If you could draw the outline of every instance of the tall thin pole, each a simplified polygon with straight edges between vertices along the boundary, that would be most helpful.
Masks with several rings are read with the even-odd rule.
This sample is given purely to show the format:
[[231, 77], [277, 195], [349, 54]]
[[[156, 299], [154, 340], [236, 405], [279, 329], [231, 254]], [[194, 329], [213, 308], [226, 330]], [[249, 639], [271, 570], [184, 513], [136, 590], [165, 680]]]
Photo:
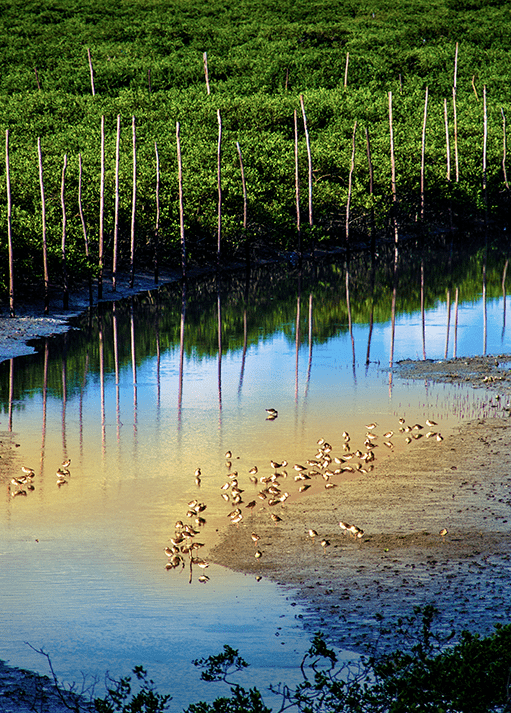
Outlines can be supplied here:
[[239, 142], [236, 142], [236, 146], [238, 154], [240, 165], [241, 179], [242, 183], [243, 199], [243, 229], [246, 230], [247, 226], [247, 195], [244, 168], [242, 154]]
[[449, 129], [448, 120], [447, 99], [444, 99], [444, 119], [446, 142], [446, 178], [450, 183], [451, 177], [450, 149]]
[[458, 144], [457, 117], [456, 95], [457, 91], [457, 78], [458, 56], [459, 45], [456, 41], [455, 52], [453, 84], [452, 92], [453, 106], [454, 134], [455, 167], [456, 182], [459, 182], [459, 167]]
[[98, 278], [98, 299], [102, 299], [103, 285], [103, 262], [104, 256], [103, 252], [104, 248], [104, 201], [105, 179], [105, 145], [104, 122], [104, 115], [101, 116], [101, 154], [100, 161], [101, 165], [100, 172], [100, 203], [99, 226], [99, 250], [98, 261], [99, 265]]
[[87, 48], [88, 59], [90, 74], [91, 87], [92, 95], [95, 96], [94, 74], [91, 56], [90, 48]]
[[155, 149], [156, 171], [156, 181], [155, 192], [156, 208], [155, 231], [154, 260], [154, 276], [155, 284], [158, 284], [159, 278], [159, 267], [158, 262], [159, 240], [160, 218], [160, 168], [158, 148], [155, 140], [154, 145]]
[[47, 248], [46, 223], [46, 212], [44, 188], [43, 174], [42, 157], [41, 144], [40, 137], [38, 137], [38, 152], [39, 174], [40, 189], [42, 205], [42, 236], [43, 258], [44, 295], [44, 313], [49, 314], [49, 278], [48, 271]]
[[503, 108], [501, 108], [503, 132], [503, 153], [502, 162], [503, 176], [505, 187], [509, 192], [509, 185], [507, 177], [506, 164], [507, 145], [506, 136], [506, 119]]
[[217, 111], [218, 127], [218, 136], [217, 159], [217, 178], [218, 200], [217, 247], [217, 268], [220, 268], [221, 248], [222, 211], [222, 196], [221, 173], [221, 155], [222, 133], [222, 122], [219, 108]]
[[426, 134], [427, 113], [428, 105], [428, 87], [426, 87], [425, 94], [424, 115], [423, 120], [421, 154], [421, 219], [424, 220], [425, 206], [425, 156]]
[[248, 266], [250, 259], [250, 245], [247, 233], [247, 195], [246, 184], [243, 160], [241, 148], [239, 143], [237, 140], [236, 145], [240, 166], [241, 177], [243, 197], [243, 229], [245, 246], [246, 260]]
[[302, 251], [301, 228], [300, 205], [300, 196], [299, 173], [298, 139], [298, 131], [297, 112], [295, 108], [294, 113], [294, 146], [295, 168], [295, 194], [296, 214], [296, 218], [298, 242], [298, 253], [301, 259]]
[[112, 289], [115, 293], [117, 282], [118, 233], [119, 225], [119, 175], [120, 153], [120, 138], [121, 118], [118, 114], [117, 119], [116, 144], [115, 171], [115, 186], [114, 209], [114, 224], [113, 247], [112, 274]]
[[180, 139], [180, 126], [179, 122], [176, 122], [176, 140], [177, 150], [178, 172], [179, 200], [180, 233], [181, 249], [181, 263], [183, 280], [186, 276], [186, 255], [185, 242], [184, 219], [183, 196], [182, 167], [182, 163]]
[[483, 87], [483, 169], [482, 173], [483, 185], [483, 195], [486, 214], [487, 212], [488, 205], [487, 194], [487, 138], [488, 134], [487, 111], [486, 84]]
[[344, 88], [348, 87], [347, 86], [348, 80], [348, 76], [349, 56], [349, 52], [347, 52], [346, 57], [345, 67], [344, 80]]
[[67, 154], [64, 154], [61, 183], [61, 198], [62, 220], [62, 231], [61, 254], [61, 259], [63, 278], [63, 308], [68, 310], [69, 304], [68, 277], [67, 271], [66, 248], [66, 240], [67, 220], [65, 202], [65, 180], [67, 165]]
[[[369, 195], [373, 196], [374, 178], [374, 173], [371, 155], [370, 138], [368, 129], [366, 125], [365, 129], [366, 141], [366, 150], [368, 162], [369, 174]], [[375, 233], [374, 208], [373, 202], [371, 200], [371, 225], [370, 229], [371, 235], [371, 252], [373, 256], [375, 252]]]
[[207, 92], [208, 97], [210, 94], [210, 90], [209, 77], [207, 59], [207, 52], [203, 52], [203, 60], [205, 77]]
[[350, 210], [352, 187], [353, 174], [354, 170], [355, 162], [355, 141], [357, 125], [357, 121], [355, 121], [353, 130], [352, 143], [352, 150], [350, 166], [348, 185], [348, 193], [346, 211], [346, 217], [345, 234], [346, 242], [348, 245], [349, 239], [349, 228]]
[[[78, 188], [78, 206], [84, 239], [84, 244], [85, 254], [88, 263], [89, 251], [89, 245], [86, 224], [83, 211], [82, 202], [82, 157], [80, 152], [78, 158], [79, 165]], [[92, 283], [90, 267], [89, 265], [87, 269], [88, 276], [89, 300], [91, 306], [93, 299], [92, 294]]]
[[307, 119], [305, 111], [303, 95], [300, 95], [300, 101], [304, 126], [306, 141], [308, 160], [308, 186], [309, 220], [309, 224], [312, 228], [313, 222], [312, 195], [312, 180], [313, 176], [312, 169], [312, 163], [310, 141], [307, 123]]
[[391, 182], [392, 190], [393, 212], [394, 240], [396, 248], [395, 255], [395, 259], [397, 259], [398, 228], [396, 211], [397, 213], [397, 200], [396, 177], [395, 161], [394, 144], [393, 123], [392, 96], [392, 92], [389, 92], [388, 98], [389, 102], [389, 122], [390, 142], [391, 164]]
[[135, 261], [134, 262], [135, 244], [135, 226], [137, 179], [136, 144], [136, 139], [135, 116], [132, 116], [132, 142], [133, 164], [132, 198], [131, 230], [130, 255], [130, 279], [129, 286], [132, 290], [134, 283]]
[[9, 130], [6, 129], [5, 151], [6, 161], [6, 179], [7, 201], [7, 222], [8, 244], [9, 278], [9, 296], [10, 316], [15, 318], [14, 295], [14, 266], [13, 257], [12, 234], [12, 228], [11, 219], [12, 211], [10, 174], [9, 153]]

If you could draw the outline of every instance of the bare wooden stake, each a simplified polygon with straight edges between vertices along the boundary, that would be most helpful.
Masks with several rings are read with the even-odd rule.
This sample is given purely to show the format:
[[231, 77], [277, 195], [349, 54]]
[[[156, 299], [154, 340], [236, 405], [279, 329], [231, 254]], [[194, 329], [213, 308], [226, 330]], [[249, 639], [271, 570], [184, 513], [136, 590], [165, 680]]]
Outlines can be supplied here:
[[102, 299], [103, 285], [103, 278], [104, 242], [104, 202], [105, 180], [105, 145], [104, 122], [104, 115], [101, 116], [101, 130], [100, 169], [100, 196], [99, 219], [99, 235], [98, 258], [98, 299]]
[[[85, 257], [89, 258], [89, 245], [86, 224], [83, 211], [82, 202], [82, 158], [81, 153], [79, 153], [78, 160], [79, 164], [78, 187], [78, 206], [84, 239]], [[88, 275], [89, 297], [89, 303], [92, 305], [93, 298], [92, 293], [92, 282], [90, 269], [89, 265], [87, 271]]]
[[10, 173], [9, 152], [9, 130], [6, 129], [5, 149], [6, 165], [6, 179], [7, 201], [7, 225], [9, 274], [9, 300], [10, 316], [15, 318], [14, 284], [14, 267], [13, 256], [12, 233], [12, 224], [11, 220], [12, 212]]
[[[371, 156], [370, 139], [369, 132], [367, 127], [365, 127], [366, 143], [366, 150], [368, 162], [369, 174], [369, 188], [368, 186], [369, 195], [372, 196], [374, 188], [374, 174], [372, 160]], [[371, 225], [370, 229], [371, 233], [371, 250], [374, 255], [375, 247], [375, 236], [374, 205], [371, 201]]]
[[488, 132], [487, 111], [486, 88], [486, 84], [483, 87], [483, 168], [482, 172], [483, 186], [483, 194], [486, 212], [488, 207], [487, 194], [487, 142]]
[[207, 92], [208, 97], [210, 94], [209, 73], [208, 73], [207, 52], [203, 52], [203, 60], [205, 77]]
[[91, 55], [90, 48], [87, 48], [88, 59], [90, 74], [91, 87], [92, 95], [95, 96], [94, 75], [94, 74]]
[[217, 233], [217, 267], [220, 268], [221, 250], [222, 213], [222, 195], [221, 172], [221, 159], [222, 137], [222, 122], [219, 108], [217, 111], [218, 129], [217, 161], [217, 178], [218, 200], [218, 210]]
[[389, 92], [388, 98], [389, 102], [389, 120], [390, 142], [391, 166], [391, 183], [392, 189], [393, 211], [394, 240], [395, 244], [395, 259], [397, 262], [398, 225], [396, 212], [397, 208], [397, 196], [396, 179], [395, 160], [394, 145], [393, 122], [392, 99], [392, 92]]
[[155, 140], [154, 146], [155, 148], [156, 170], [156, 185], [155, 190], [156, 208], [155, 231], [154, 258], [154, 276], [155, 284], [158, 284], [159, 278], [159, 266], [158, 262], [159, 242], [160, 220], [160, 168], [158, 148]]
[[476, 101], [479, 101], [479, 99], [475, 84], [475, 74], [472, 78], [472, 87], [475, 95]]
[[501, 108], [501, 112], [503, 121], [503, 153], [502, 164], [504, 183], [507, 190], [509, 191], [509, 185], [507, 177], [506, 164], [507, 145], [506, 136], [506, 120], [503, 108]]
[[44, 313], [49, 314], [49, 275], [48, 270], [47, 247], [46, 222], [46, 211], [44, 187], [42, 158], [41, 141], [39, 136], [38, 138], [38, 152], [39, 178], [41, 199], [42, 221], [42, 237], [43, 259], [44, 298]]
[[457, 74], [458, 56], [458, 52], [459, 46], [458, 42], [456, 42], [455, 51], [454, 69], [453, 82], [453, 87], [455, 91], [457, 87]]
[[137, 186], [137, 180], [136, 143], [136, 139], [135, 116], [132, 116], [132, 144], [133, 166], [132, 197], [131, 230], [130, 253], [130, 277], [129, 286], [131, 290], [134, 284], [135, 262], [135, 226], [136, 208]]
[[244, 168], [242, 154], [239, 142], [236, 142], [236, 146], [238, 154], [240, 165], [241, 179], [242, 183], [243, 199], [243, 229], [246, 230], [247, 226], [247, 195]]
[[457, 114], [456, 100], [457, 82], [458, 51], [459, 47], [458, 42], [456, 42], [455, 51], [454, 69], [452, 94], [453, 104], [454, 135], [455, 166], [455, 170], [456, 182], [459, 182], [459, 171], [458, 148]]
[[34, 67], [35, 76], [37, 85], [39, 91], [41, 91], [41, 87], [38, 75], [37, 69], [38, 68]]
[[120, 140], [121, 118], [118, 114], [117, 119], [116, 144], [115, 169], [115, 185], [114, 208], [114, 223], [113, 246], [112, 273], [112, 289], [115, 293], [117, 282], [117, 269], [118, 247], [119, 213], [119, 175], [120, 153]]
[[62, 226], [61, 256], [61, 260], [63, 283], [63, 308], [68, 310], [69, 304], [69, 292], [67, 268], [66, 249], [66, 244], [67, 220], [65, 202], [65, 181], [67, 165], [67, 154], [64, 155], [61, 182], [61, 194]]
[[250, 256], [249, 247], [250, 249], [249, 239], [247, 233], [247, 195], [246, 184], [243, 160], [241, 148], [239, 143], [237, 140], [236, 144], [240, 165], [241, 179], [242, 183], [243, 199], [243, 229], [246, 255], [247, 263], [248, 264]]
[[186, 277], [186, 255], [185, 242], [184, 219], [183, 196], [182, 169], [182, 162], [180, 140], [180, 126], [179, 122], [176, 122], [176, 140], [177, 150], [178, 172], [179, 200], [180, 231], [181, 251], [181, 258], [182, 276], [184, 280]]
[[345, 65], [344, 82], [344, 88], [348, 87], [347, 86], [348, 80], [348, 76], [349, 56], [349, 52], [347, 52], [346, 57]]
[[[305, 111], [303, 95], [300, 95], [300, 101], [304, 126], [306, 141], [308, 161], [308, 205], [309, 225], [312, 229], [313, 223], [312, 187], [313, 177], [311, 151], [310, 141], [307, 123], [307, 119]], [[312, 253], [314, 257], [314, 239], [312, 239]]]
[[79, 170], [78, 193], [78, 204], [79, 212], [82, 228], [84, 238], [85, 252], [86, 257], [89, 257], [89, 245], [86, 224], [83, 211], [82, 202], [82, 157], [80, 152], [79, 154]]
[[294, 147], [295, 169], [295, 194], [296, 216], [297, 225], [298, 247], [298, 253], [301, 259], [302, 253], [301, 226], [300, 197], [299, 170], [298, 139], [298, 127], [297, 112], [295, 108], [294, 113]]
[[352, 183], [353, 175], [355, 164], [355, 148], [356, 146], [355, 141], [357, 125], [357, 121], [355, 121], [353, 130], [352, 143], [352, 150], [350, 166], [348, 185], [348, 193], [346, 211], [346, 221], [345, 230], [346, 244], [350, 243], [349, 242], [349, 228], [350, 210], [352, 187]]
[[426, 87], [425, 94], [424, 115], [423, 120], [421, 154], [421, 220], [424, 220], [425, 208], [425, 156], [426, 134], [427, 113], [428, 105], [428, 87]]
[[451, 175], [450, 152], [450, 144], [449, 131], [448, 118], [447, 99], [444, 98], [444, 119], [446, 142], [446, 175], [447, 181], [451, 181]]
[[392, 199], [395, 204], [397, 201], [396, 179], [395, 160], [394, 145], [393, 122], [392, 93], [390, 91], [388, 95], [389, 117], [390, 147], [391, 169], [391, 181]]

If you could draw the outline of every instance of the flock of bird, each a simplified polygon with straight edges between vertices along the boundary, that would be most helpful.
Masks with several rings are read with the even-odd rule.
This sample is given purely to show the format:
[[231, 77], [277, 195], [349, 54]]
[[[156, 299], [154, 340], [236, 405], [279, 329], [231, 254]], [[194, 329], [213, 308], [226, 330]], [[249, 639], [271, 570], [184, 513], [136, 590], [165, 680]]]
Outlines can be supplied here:
[[[22, 496], [26, 497], [28, 493], [35, 490], [35, 486], [33, 482], [35, 475], [34, 469], [26, 466], [21, 466], [22, 475], [12, 478], [9, 484], [10, 493], [11, 497], [18, 497]], [[56, 483], [59, 488], [63, 485], [68, 483], [71, 474], [69, 468], [71, 460], [66, 458], [56, 472]]]
[[[228, 472], [219, 488], [221, 497], [230, 508], [227, 517], [231, 525], [237, 526], [254, 510], [267, 511], [269, 518], [277, 525], [285, 516], [284, 504], [291, 496], [296, 497], [321, 483], [327, 491], [339, 487], [335, 477], [347, 473], [364, 475], [373, 471], [376, 450], [380, 445], [393, 451], [395, 438], [403, 437], [406, 443], [424, 438], [442, 441], [444, 437], [435, 428], [437, 423], [429, 419], [425, 422], [428, 429], [424, 434], [424, 426], [418, 423], [408, 425], [404, 418], [400, 418], [395, 432], [391, 430], [379, 436], [376, 432], [378, 423], [367, 423], [362, 449], [352, 447], [350, 433], [342, 432], [340, 454], [334, 455], [332, 446], [323, 438], [318, 439], [314, 456], [306, 460], [304, 464], [296, 463], [290, 466], [287, 460], [270, 460], [263, 474], [256, 465], [243, 474], [233, 468], [233, 451], [225, 452], [225, 462]], [[166, 566], [168, 570], [183, 570], [188, 560], [191, 584], [194, 565], [206, 569], [209, 564], [196, 556], [196, 550], [204, 545], [194, 539], [206, 521], [201, 514], [206, 508], [205, 504], [195, 499], [188, 503], [187, 518], [191, 524], [184, 524], [180, 519], [175, 526], [175, 533], [170, 539], [171, 545], [164, 548], [168, 559]], [[364, 537], [364, 531], [360, 526], [340, 521], [339, 526], [343, 534], [356, 540]], [[257, 560], [263, 557], [259, 535], [252, 531], [251, 538], [255, 546], [254, 556]], [[316, 530], [308, 529], [308, 535], [313, 541], [318, 538], [324, 553], [330, 542], [327, 538], [320, 538]], [[201, 487], [202, 477], [201, 468], [197, 468], [194, 475], [196, 487]], [[266, 409], [268, 420], [275, 420], [278, 416], [277, 409]], [[209, 581], [209, 577], [204, 574], [197, 579], [202, 583]], [[440, 534], [444, 537], [447, 531], [444, 527]], [[247, 498], [247, 492], [250, 487], [251, 495]]]
[[[183, 570], [188, 559], [189, 573], [189, 583], [192, 583], [194, 567], [204, 570], [210, 565], [207, 561], [197, 556], [197, 551], [205, 545], [194, 538], [200, 533], [199, 529], [207, 523], [202, 514], [206, 509], [207, 505], [194, 499], [188, 503], [186, 516], [191, 522], [186, 524], [180, 519], [175, 524], [175, 531], [170, 540], [170, 544], [163, 548], [168, 559], [166, 566], [166, 570]], [[201, 574], [198, 578], [199, 582], [203, 584], [209, 581], [209, 577], [205, 574]], [[195, 472], [195, 482], [200, 488], [200, 467]]]

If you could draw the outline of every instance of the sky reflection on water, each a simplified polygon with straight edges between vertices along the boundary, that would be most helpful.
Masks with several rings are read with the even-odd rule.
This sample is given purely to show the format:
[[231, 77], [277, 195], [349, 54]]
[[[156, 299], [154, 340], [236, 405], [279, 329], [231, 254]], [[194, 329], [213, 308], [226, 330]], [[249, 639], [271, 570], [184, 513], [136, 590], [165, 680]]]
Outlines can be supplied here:
[[[224, 454], [229, 449], [251, 499], [248, 469], [255, 465], [264, 473], [271, 458], [292, 463], [311, 456], [320, 435], [336, 446], [347, 429], [361, 445], [368, 420], [377, 420], [381, 430], [394, 428], [399, 415], [412, 422], [432, 416], [446, 436], [461, 418], [477, 417], [489, 411], [485, 391], [404, 381], [388, 371], [390, 359], [441, 359], [454, 353], [467, 356], [510, 351], [505, 314], [508, 299], [499, 284], [507, 263], [502, 255], [484, 272], [481, 261], [466, 268], [481, 279], [460, 281], [464, 297], [456, 306], [451, 274], [446, 276], [451, 307], [447, 306], [445, 286], [435, 287], [444, 298], [430, 296], [431, 305], [421, 313], [419, 296], [409, 295], [411, 308], [396, 310], [393, 333], [389, 291], [378, 312], [389, 317], [363, 321], [363, 314], [373, 314], [370, 295], [359, 291], [356, 275], [367, 276], [363, 265], [355, 265], [349, 279], [353, 284], [349, 311], [344, 270], [287, 276], [262, 269], [253, 279], [261, 288], [251, 293], [240, 279], [225, 278], [218, 293], [211, 279], [189, 291], [183, 320], [179, 285], [126, 306], [104, 307], [100, 322], [82, 320], [82, 330], [51, 341], [38, 354], [1, 364], [3, 439], [17, 441], [16, 462], [36, 469], [35, 491], [22, 498], [12, 498], [6, 486], [0, 520], [0, 621], [1, 639], [0, 656], [14, 664], [46, 672], [45, 661], [26, 647], [25, 640], [50, 652], [58, 673], [67, 680], [79, 679], [79, 673], [125, 675], [133, 665], [143, 663], [160, 687], [175, 694], [174, 710], [201, 697], [220, 695], [226, 691], [200, 687], [191, 659], [220, 651], [225, 642], [235, 647], [252, 665], [245, 680], [267, 680], [281, 672], [288, 682], [309, 641], [296, 617], [299, 612], [272, 583], [210, 567], [208, 584], [187, 583], [187, 573], [166, 572], [164, 548], [192, 498], [207, 502], [206, 525], [198, 536], [209, 545], [225, 525], [228, 507], [219, 494], [227, 473]], [[54, 472], [65, 457], [72, 457], [70, 482], [57, 488]], [[265, 408], [278, 408], [278, 420], [267, 422]], [[197, 466], [203, 470], [200, 490], [193, 477]], [[219, 306], [222, 320], [221, 339], [216, 324]]]

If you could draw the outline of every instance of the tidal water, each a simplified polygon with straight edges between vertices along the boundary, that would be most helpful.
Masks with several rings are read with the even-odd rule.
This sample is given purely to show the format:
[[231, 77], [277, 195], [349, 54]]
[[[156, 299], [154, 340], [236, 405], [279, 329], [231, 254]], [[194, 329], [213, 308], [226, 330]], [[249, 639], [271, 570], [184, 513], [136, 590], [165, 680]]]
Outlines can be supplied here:
[[[177, 567], [167, 571], [165, 549], [175, 535], [175, 521], [194, 522], [195, 540], [211, 546], [226, 527], [236, 539], [238, 529], [227, 518], [233, 506], [220, 496], [229, 474], [236, 470], [245, 503], [255, 497], [248, 470], [257, 465], [260, 474], [271, 471], [270, 460], [296, 462], [312, 457], [319, 436], [339, 445], [343, 431], [362, 444], [368, 421], [376, 421], [382, 430], [394, 428], [400, 416], [413, 423], [432, 417], [445, 437], [462, 420], [497, 412], [484, 390], [402, 379], [395, 370], [402, 359], [431, 359], [508, 353], [511, 343], [508, 324], [507, 255], [500, 250], [483, 250], [459, 255], [440, 249], [433, 254], [381, 254], [374, 263], [367, 255], [297, 268], [280, 264], [237, 274], [166, 286], [128, 301], [106, 304], [78, 318], [69, 334], [38, 342], [36, 354], [0, 363], [0, 440], [12, 446], [14, 460], [4, 478], [0, 522], [0, 657], [13, 665], [48, 673], [46, 658], [33, 649], [45, 649], [62, 681], [90, 685], [96, 676], [98, 694], [106, 671], [117, 678], [142, 663], [161, 691], [173, 694], [172, 710], [180, 711], [189, 703], [229, 693], [224, 685], [203, 683], [191, 660], [220, 652], [225, 643], [237, 649], [251, 666], [235, 679], [243, 685], [298, 682], [297, 667], [311, 640], [303, 621], [307, 613], [271, 581], [235, 573], [213, 565], [204, 570]], [[22, 475], [21, 465], [34, 469], [33, 489], [19, 496], [9, 479]], [[194, 499], [206, 505], [198, 522], [187, 514]], [[58, 478], [56, 471], [69, 458], [68, 475]], [[279, 417], [268, 421], [266, 408], [276, 408]]]

